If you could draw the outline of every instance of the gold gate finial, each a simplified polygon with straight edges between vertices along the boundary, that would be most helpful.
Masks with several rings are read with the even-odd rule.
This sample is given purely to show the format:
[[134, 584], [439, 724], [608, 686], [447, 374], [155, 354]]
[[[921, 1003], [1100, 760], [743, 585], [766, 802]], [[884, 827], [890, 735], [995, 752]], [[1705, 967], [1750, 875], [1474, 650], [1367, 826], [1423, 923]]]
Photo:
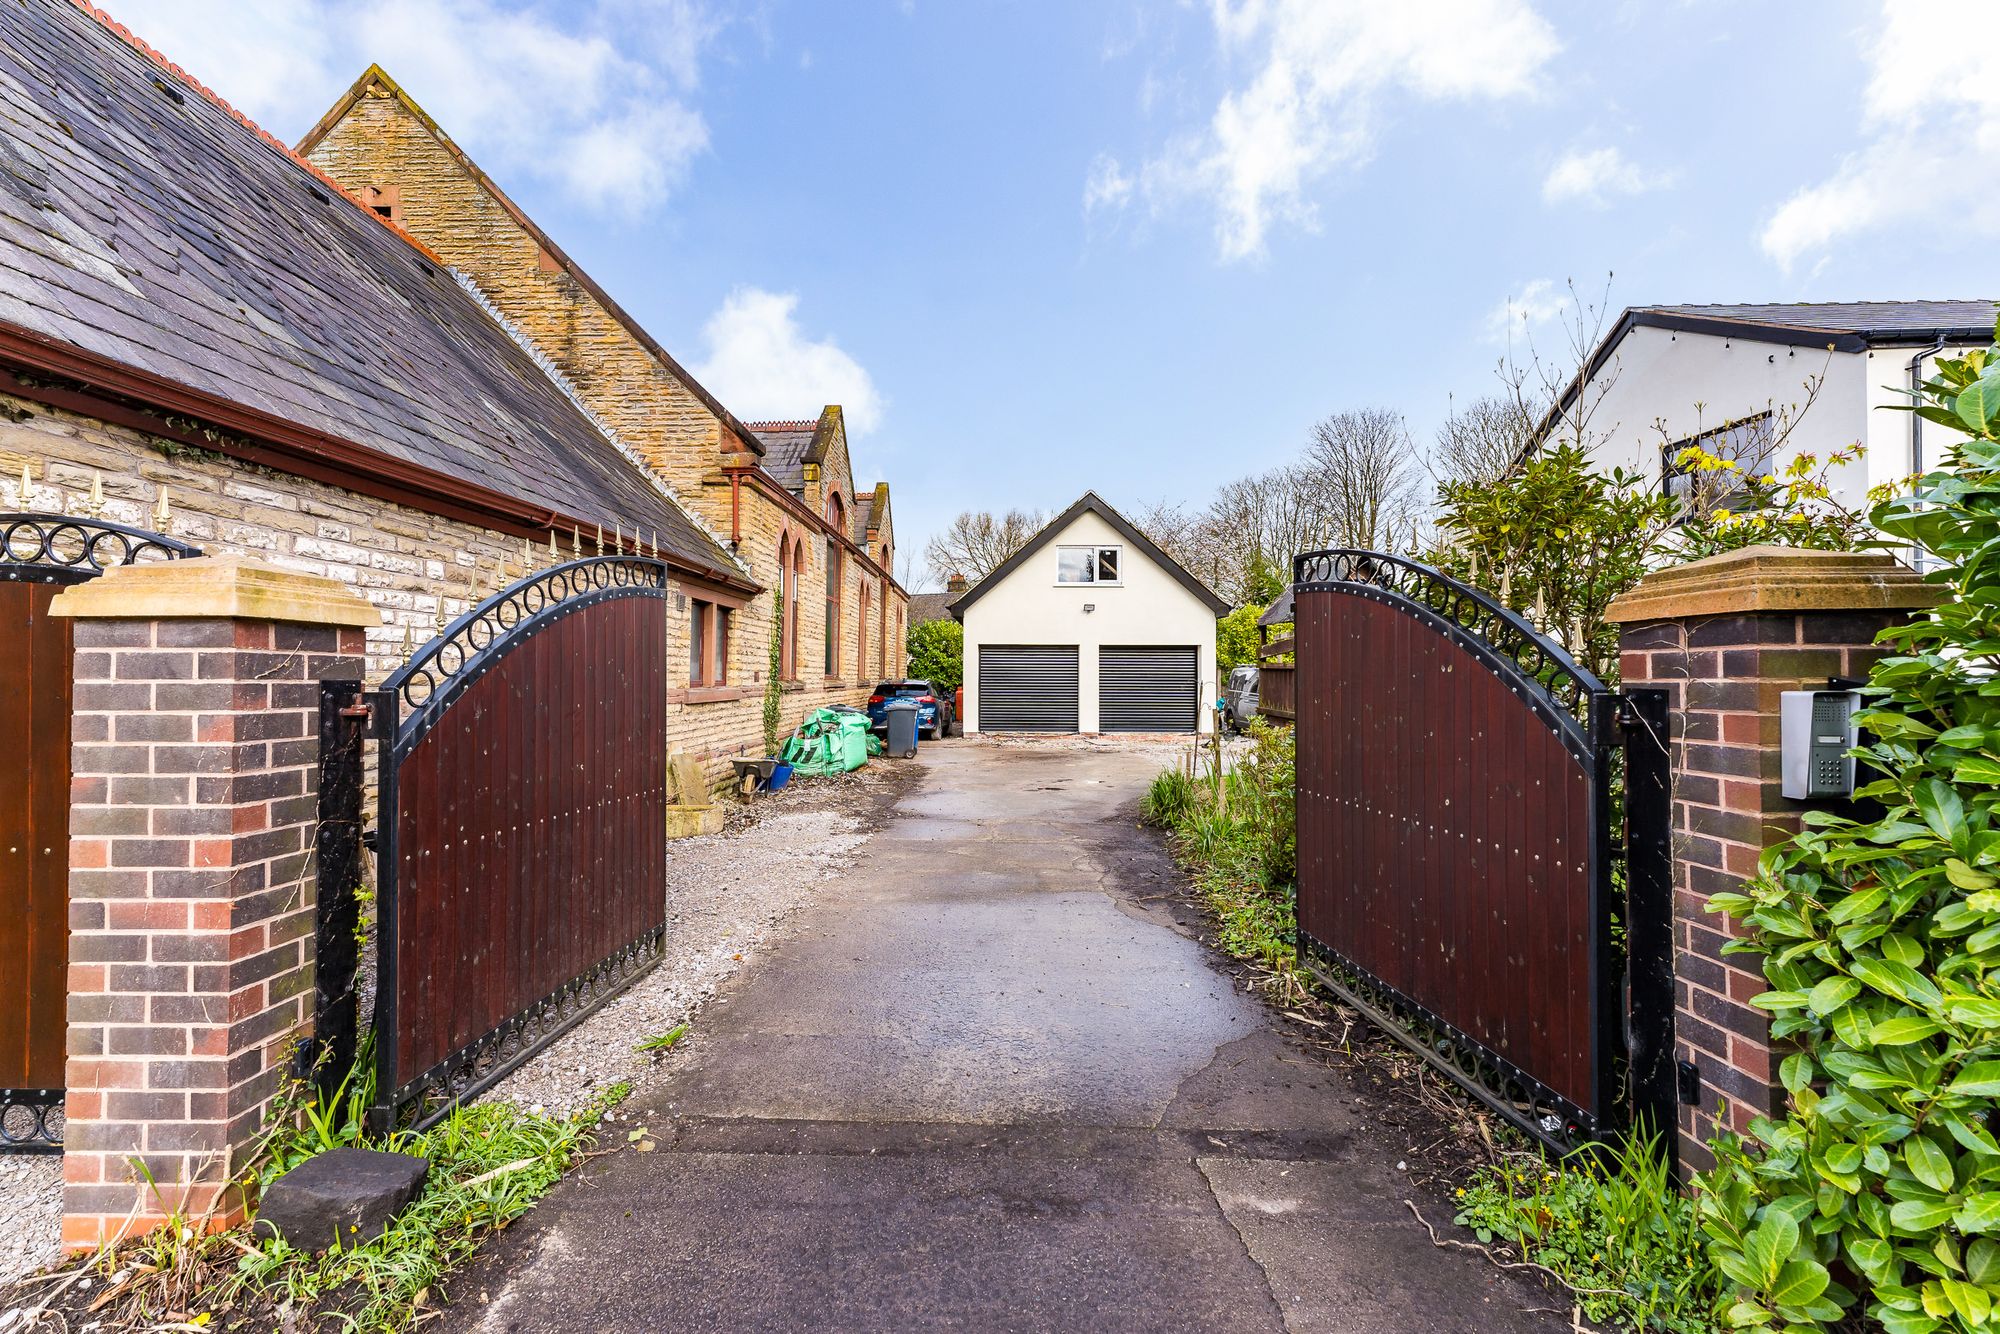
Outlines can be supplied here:
[[21, 466], [20, 489], [20, 506], [24, 511], [31, 507], [32, 476], [29, 462], [24, 459]]
[[104, 501], [101, 472], [93, 469], [88, 508], [89, 515], [94, 518], [101, 516], [104, 506]]
[[159, 488], [154, 517], [154, 529], [165, 534], [170, 518], [170, 505], [168, 488], [163, 485]]
[[600, 557], [604, 554], [604, 538], [601, 523], [596, 526], [594, 540], [594, 554]]
[[624, 555], [624, 542], [622, 532], [622, 520], [614, 520], [614, 553], [620, 555]]
[[548, 555], [552, 564], [559, 560], [559, 553], [557, 545], [557, 539], [556, 528], [552, 525], [549, 534]]
[[580, 527], [573, 523], [572, 528], [572, 559], [582, 559]]
[[405, 622], [402, 646], [402, 653], [405, 660], [409, 659], [412, 655], [414, 650], [414, 645], [412, 629], [408, 622]]

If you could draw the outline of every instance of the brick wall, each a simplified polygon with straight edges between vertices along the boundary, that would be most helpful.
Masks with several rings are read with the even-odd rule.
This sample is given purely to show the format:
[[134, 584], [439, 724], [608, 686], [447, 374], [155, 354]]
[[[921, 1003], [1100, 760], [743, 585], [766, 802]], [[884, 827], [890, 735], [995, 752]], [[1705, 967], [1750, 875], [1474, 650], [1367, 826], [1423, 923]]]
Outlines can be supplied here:
[[64, 1172], [66, 1245], [90, 1247], [128, 1227], [140, 1231], [175, 1208], [228, 1221], [241, 1210], [226, 1186], [258, 1132], [283, 1070], [284, 1053], [312, 1022], [314, 898], [309, 865], [316, 804], [318, 678], [358, 674], [364, 637], [359, 629], [211, 619], [146, 621], [80, 619], [76, 624], [70, 895], [70, 1006]]
[[1767, 989], [1758, 956], [1722, 953], [1736, 929], [1729, 917], [1705, 911], [1711, 895], [1741, 888], [1765, 849], [1796, 833], [1805, 804], [1781, 794], [1780, 697], [1785, 690], [1825, 688], [1830, 677], [1864, 677], [1883, 651], [1873, 645], [1878, 632], [1934, 601], [1934, 593], [1890, 558], [1753, 547], [1655, 574], [1611, 608], [1611, 618], [1621, 623], [1621, 675], [1625, 686], [1660, 686], [1669, 694], [1673, 799], [1676, 1055], [1699, 1070], [1699, 1102], [1680, 1109], [1682, 1162], [1701, 1168], [1711, 1163], [1705, 1143], [1715, 1132], [1717, 1107], [1726, 1102], [1734, 1129], [1783, 1105], [1767, 1016], [1749, 1001]]
[[1824, 688], [1830, 677], [1863, 677], [1882, 651], [1868, 646], [1892, 618], [1881, 614], [1765, 613], [1627, 625], [1623, 634], [1622, 676], [1627, 686], [1661, 686], [1669, 691], [1673, 720], [1677, 1038], [1680, 1059], [1693, 1060], [1701, 1071], [1702, 1103], [1682, 1109], [1682, 1129], [1692, 1142], [1712, 1136], [1716, 1106], [1726, 1100], [1739, 1131], [1752, 1115], [1771, 1112], [1777, 1065], [1763, 1013], [1748, 1006], [1750, 998], [1768, 989], [1757, 956], [1722, 954], [1734, 931], [1730, 918], [1704, 911], [1711, 894], [1740, 888], [1766, 847], [1796, 832], [1806, 804], [1781, 796], [1779, 696], [1787, 690]]

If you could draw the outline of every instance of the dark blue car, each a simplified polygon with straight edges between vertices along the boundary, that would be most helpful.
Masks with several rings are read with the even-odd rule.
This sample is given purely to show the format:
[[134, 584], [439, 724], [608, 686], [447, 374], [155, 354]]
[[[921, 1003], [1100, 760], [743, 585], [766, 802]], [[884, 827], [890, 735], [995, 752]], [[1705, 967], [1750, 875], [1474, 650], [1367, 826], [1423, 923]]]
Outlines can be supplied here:
[[882, 682], [873, 690], [866, 707], [872, 731], [886, 731], [886, 703], [893, 698], [914, 698], [919, 706], [918, 727], [921, 734], [934, 740], [948, 734], [953, 721], [949, 696], [940, 696], [928, 681], [912, 679]]

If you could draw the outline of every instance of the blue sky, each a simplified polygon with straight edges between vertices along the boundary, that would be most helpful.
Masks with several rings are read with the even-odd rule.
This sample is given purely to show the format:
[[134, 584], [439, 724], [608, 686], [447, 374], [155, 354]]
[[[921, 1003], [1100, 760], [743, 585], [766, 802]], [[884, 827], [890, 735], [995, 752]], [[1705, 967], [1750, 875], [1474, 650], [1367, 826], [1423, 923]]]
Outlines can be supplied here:
[[811, 415], [823, 400], [847, 404], [859, 481], [890, 478], [904, 553], [963, 508], [1062, 507], [1088, 486], [1130, 509], [1160, 499], [1202, 503], [1218, 483], [1292, 458], [1316, 419], [1345, 407], [1390, 406], [1423, 443], [1457, 397], [1488, 393], [1509, 324], [1556, 344], [1550, 313], [1566, 279], [1618, 306], [1654, 302], [1990, 296], [2000, 144], [2000, 7], [1911, 1], [1555, 3], [1550, 0], [1158, 0], [767, 0], [601, 0], [565, 5], [483, 0], [105, 0], [119, 18], [280, 137], [294, 141], [370, 59], [380, 61], [576, 257], [743, 418]]

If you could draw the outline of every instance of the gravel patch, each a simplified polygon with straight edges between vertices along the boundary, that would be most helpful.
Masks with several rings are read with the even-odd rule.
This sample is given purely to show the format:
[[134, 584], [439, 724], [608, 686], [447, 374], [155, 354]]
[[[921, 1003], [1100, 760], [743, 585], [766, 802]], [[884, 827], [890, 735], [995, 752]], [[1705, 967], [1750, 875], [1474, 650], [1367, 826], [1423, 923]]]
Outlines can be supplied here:
[[762, 947], [783, 935], [787, 918], [815, 897], [819, 886], [843, 873], [872, 834], [881, 790], [901, 776], [881, 765], [852, 774], [812, 780], [731, 810], [729, 827], [719, 834], [677, 841], [668, 848], [669, 899], [665, 957], [648, 975], [499, 1084], [488, 1096], [563, 1115], [587, 1105], [600, 1091], [622, 1080], [642, 1089], [665, 1071], [665, 1057], [634, 1050], [638, 1044], [689, 1023], [692, 1037], [700, 1008]]
[[0, 1154], [0, 1289], [20, 1277], [59, 1260], [62, 1207], [62, 1161], [59, 1154]]
[[[694, 1020], [721, 984], [764, 946], [783, 935], [787, 919], [815, 897], [821, 885], [844, 872], [871, 836], [887, 796], [901, 785], [906, 774], [892, 765], [872, 765], [857, 773], [806, 781], [747, 805], [731, 805], [724, 833], [674, 842], [668, 850], [668, 925], [665, 957], [652, 972], [496, 1087], [488, 1096], [562, 1115], [581, 1108], [606, 1087], [622, 1080], [642, 1088], [665, 1072], [663, 1058], [633, 1050], [638, 1043]], [[60, 1260], [61, 1155], [0, 1154], [0, 1287]]]

